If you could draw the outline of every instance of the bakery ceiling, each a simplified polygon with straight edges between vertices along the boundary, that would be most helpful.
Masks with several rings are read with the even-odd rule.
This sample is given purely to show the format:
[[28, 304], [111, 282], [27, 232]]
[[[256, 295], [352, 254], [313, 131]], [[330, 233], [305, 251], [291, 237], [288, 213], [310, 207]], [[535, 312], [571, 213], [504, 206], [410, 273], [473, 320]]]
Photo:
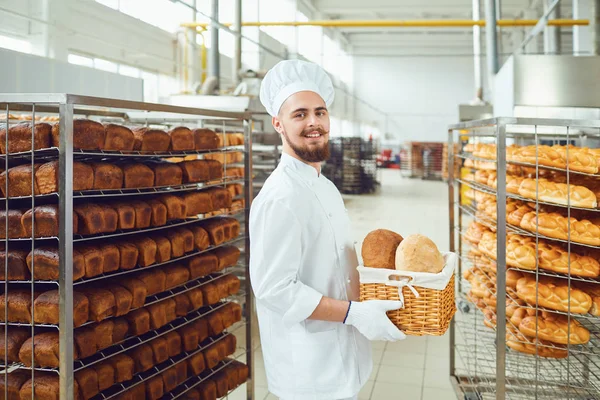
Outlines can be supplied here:
[[[320, 14], [319, 19], [353, 20], [378, 19], [413, 20], [425, 20], [442, 19], [463, 20], [472, 18], [472, 0], [373, 0], [366, 2], [362, 0], [302, 0]], [[353, 49], [353, 53], [358, 54], [370, 52], [388, 52], [393, 49], [400, 50], [412, 50], [418, 48], [425, 50], [446, 49], [456, 52], [473, 52], [472, 28], [380, 28], [376, 29], [350, 28], [338, 28]], [[542, 15], [541, 1], [531, 0], [501, 0], [501, 19], [512, 19], [537, 18]], [[561, 17], [568, 18], [572, 17], [571, 2], [562, 2]], [[515, 29], [508, 29], [503, 32], [507, 34]], [[481, 0], [482, 12], [485, 0]]]

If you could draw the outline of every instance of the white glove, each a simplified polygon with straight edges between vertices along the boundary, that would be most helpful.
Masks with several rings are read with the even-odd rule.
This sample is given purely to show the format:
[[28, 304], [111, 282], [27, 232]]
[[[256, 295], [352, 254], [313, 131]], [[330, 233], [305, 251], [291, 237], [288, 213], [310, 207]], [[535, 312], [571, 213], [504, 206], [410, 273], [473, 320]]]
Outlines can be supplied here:
[[344, 323], [356, 327], [358, 331], [370, 340], [376, 340], [395, 341], [405, 339], [406, 335], [395, 326], [390, 320], [385, 312], [399, 309], [403, 307], [402, 301], [382, 300], [369, 300], [362, 302], [350, 302], [348, 313]]

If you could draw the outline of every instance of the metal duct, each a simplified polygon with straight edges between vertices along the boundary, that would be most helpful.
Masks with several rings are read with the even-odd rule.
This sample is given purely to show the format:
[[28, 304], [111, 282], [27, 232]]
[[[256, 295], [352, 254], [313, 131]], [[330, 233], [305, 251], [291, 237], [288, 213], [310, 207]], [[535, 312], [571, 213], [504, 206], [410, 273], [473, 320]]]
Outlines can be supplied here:
[[[474, 74], [475, 94], [476, 98], [483, 100], [483, 66], [481, 60], [481, 27], [476, 24], [473, 28], [473, 38], [474, 60]], [[481, 17], [481, 13], [480, 0], [472, 0], [473, 16], [473, 20], [478, 21]]]
[[490, 85], [493, 81], [493, 78], [497, 73], [499, 69], [498, 52], [497, 29], [497, 23], [496, 4], [495, 0], [485, 0], [486, 34], [486, 56], [488, 68], [488, 73], [490, 77]]
[[591, 34], [592, 42], [592, 55], [600, 55], [600, 0], [592, 0], [592, 10], [590, 21]]
[[242, 12], [242, 0], [234, 0], [234, 22], [232, 28], [235, 31], [240, 34], [236, 34], [234, 38], [234, 54], [232, 66], [232, 81], [234, 86], [238, 85], [240, 81], [239, 74], [242, 67], [242, 38], [241, 34]]
[[[212, 23], [210, 28], [211, 36], [211, 46], [209, 56], [209, 76], [216, 80], [215, 89], [218, 90], [220, 85], [220, 64], [219, 41], [219, 29], [216, 24]], [[211, 0], [211, 18], [215, 21], [219, 21], [219, 5], [218, 0]]]
[[[544, 44], [544, 54], [560, 54], [561, 49], [560, 36], [560, 28], [558, 27], [546, 25], [544, 28], [544, 38], [543, 36]], [[557, 5], [548, 15], [548, 19], [560, 19], [560, 5]], [[548, 13], [550, 8], [554, 2], [554, 0], [544, 0], [543, 6], [544, 8], [544, 14]]]

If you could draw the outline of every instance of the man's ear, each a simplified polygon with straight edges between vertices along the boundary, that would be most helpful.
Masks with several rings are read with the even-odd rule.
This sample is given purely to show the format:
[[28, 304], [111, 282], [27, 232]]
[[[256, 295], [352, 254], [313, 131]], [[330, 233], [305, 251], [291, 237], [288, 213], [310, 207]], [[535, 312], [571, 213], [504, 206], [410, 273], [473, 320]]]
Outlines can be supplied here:
[[274, 128], [279, 134], [283, 134], [283, 126], [281, 122], [278, 117], [272, 117], [272, 124]]

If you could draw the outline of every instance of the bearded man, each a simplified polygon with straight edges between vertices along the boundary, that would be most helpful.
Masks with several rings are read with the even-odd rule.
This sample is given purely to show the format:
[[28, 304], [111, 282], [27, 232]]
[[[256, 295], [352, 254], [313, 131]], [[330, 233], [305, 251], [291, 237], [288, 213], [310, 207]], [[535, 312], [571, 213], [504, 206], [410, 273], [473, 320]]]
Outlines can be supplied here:
[[250, 207], [250, 270], [269, 390], [283, 400], [302, 399], [355, 399], [372, 372], [371, 340], [400, 340], [406, 336], [387, 319], [386, 311], [402, 308], [402, 302], [378, 300], [358, 302], [359, 288], [356, 252], [350, 234], [350, 222], [341, 196], [334, 184], [321, 174], [321, 163], [328, 158], [330, 121], [328, 109], [334, 98], [334, 89], [328, 74], [319, 65], [297, 60], [287, 60], [279, 63], [267, 73], [261, 85], [260, 100], [271, 116], [274, 128], [282, 136], [282, 159]]

